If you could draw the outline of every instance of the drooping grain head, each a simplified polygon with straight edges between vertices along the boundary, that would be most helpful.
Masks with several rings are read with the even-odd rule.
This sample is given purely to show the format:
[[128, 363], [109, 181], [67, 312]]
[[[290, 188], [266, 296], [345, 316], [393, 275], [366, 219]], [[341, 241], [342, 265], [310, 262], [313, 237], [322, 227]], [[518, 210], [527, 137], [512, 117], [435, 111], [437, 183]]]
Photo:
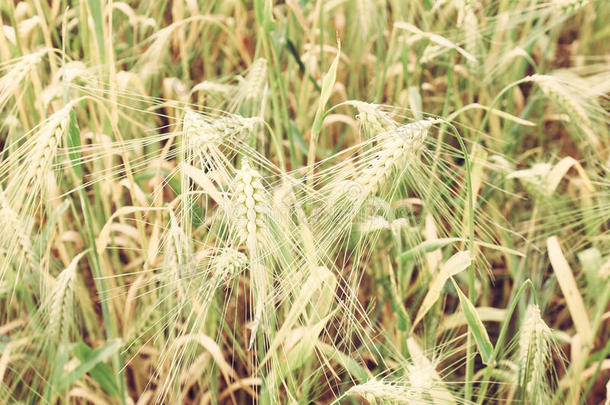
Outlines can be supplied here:
[[27, 159], [28, 164], [27, 171], [28, 179], [26, 183], [33, 182], [31, 183], [41, 182], [50, 171], [58, 149], [62, 145], [64, 137], [66, 133], [70, 117], [70, 112], [73, 106], [69, 104], [53, 114], [42, 126], [36, 137], [36, 143]]
[[586, 103], [586, 99], [579, 92], [562, 82], [562, 80], [552, 75], [535, 74], [529, 78], [536, 83], [548, 98], [566, 112], [574, 123], [582, 131], [593, 146], [599, 146], [600, 142], [598, 137], [595, 133], [593, 124], [585, 107]]
[[379, 105], [362, 102], [356, 102], [355, 105], [358, 110], [358, 114], [356, 117], [360, 123], [365, 134], [369, 137], [374, 137], [393, 130], [398, 127], [398, 123], [386, 112], [381, 109]]
[[378, 380], [374, 378], [365, 383], [353, 386], [345, 393], [350, 396], [360, 396], [373, 405], [379, 404], [380, 405], [384, 404], [409, 405], [414, 403], [418, 403], [411, 390], [407, 387], [401, 386], [391, 383]]
[[379, 189], [388, 179], [394, 169], [402, 169], [422, 146], [430, 128], [436, 121], [432, 120], [423, 120], [400, 126], [385, 135], [380, 146], [376, 148], [370, 159], [357, 177], [357, 183], [361, 186], [365, 196], [377, 193]]
[[17, 212], [12, 209], [8, 200], [0, 187], [0, 224], [3, 224], [5, 232], [0, 233], [0, 279], [2, 279], [6, 271], [13, 265], [19, 271], [24, 265], [31, 266], [34, 264], [31, 240], [28, 234], [26, 225], [22, 223]]
[[48, 49], [43, 49], [39, 51], [25, 55], [14, 63], [7, 66], [7, 72], [0, 74], [0, 111], [3, 110], [11, 95], [15, 95], [17, 94], [22, 83], [26, 78], [37, 66], [41, 61], [44, 55], [48, 53]]
[[209, 147], [217, 146], [226, 141], [232, 141], [232, 138], [239, 138], [253, 129], [261, 120], [257, 118], [245, 118], [238, 115], [234, 115], [218, 117], [210, 117], [188, 110], [185, 115], [182, 123], [183, 127], [183, 133], [187, 139], [188, 148], [192, 151], [197, 151], [204, 150]]
[[69, 337], [71, 326], [73, 322], [74, 304], [74, 286], [76, 278], [76, 263], [74, 262], [61, 272], [57, 278], [49, 296], [49, 320], [48, 327], [52, 336], [51, 341], [55, 339], [61, 342], [65, 342], [69, 341]]

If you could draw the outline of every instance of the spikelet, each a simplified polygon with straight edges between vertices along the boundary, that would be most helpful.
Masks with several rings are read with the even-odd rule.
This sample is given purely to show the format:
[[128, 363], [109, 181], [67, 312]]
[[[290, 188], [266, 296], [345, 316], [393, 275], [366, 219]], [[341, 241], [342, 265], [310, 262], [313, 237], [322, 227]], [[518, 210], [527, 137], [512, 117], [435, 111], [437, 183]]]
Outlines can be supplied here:
[[524, 320], [521, 326], [518, 349], [518, 356], [517, 363], [521, 365], [521, 371], [523, 386], [527, 393], [528, 401], [535, 404], [547, 404], [549, 399], [550, 381], [548, 374], [552, 373], [553, 362], [551, 357], [552, 341], [552, 332], [541, 317], [540, 311], [537, 305], [531, 305], [527, 308]]
[[403, 168], [416, 151], [420, 149], [427, 135], [429, 128], [437, 121], [431, 120], [422, 120], [397, 127], [395, 131], [387, 135], [385, 140], [378, 149], [375, 150], [371, 159], [358, 175], [356, 181], [363, 190], [363, 195], [366, 196], [377, 193], [379, 189], [388, 179], [392, 171], [396, 168]]
[[247, 158], [244, 157], [241, 168], [237, 171], [232, 188], [233, 194], [232, 205], [238, 236], [241, 243], [245, 243], [249, 250], [253, 250], [258, 242], [264, 242], [264, 215], [270, 211], [268, 205], [269, 199], [267, 193], [262, 183], [262, 177], [259, 172], [250, 166]]

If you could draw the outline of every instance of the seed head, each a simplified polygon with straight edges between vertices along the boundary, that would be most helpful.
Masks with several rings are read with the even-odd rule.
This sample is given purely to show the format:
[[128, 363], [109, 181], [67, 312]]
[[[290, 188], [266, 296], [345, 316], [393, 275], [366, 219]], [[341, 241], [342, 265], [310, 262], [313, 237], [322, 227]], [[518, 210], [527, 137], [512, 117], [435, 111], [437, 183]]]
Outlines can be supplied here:
[[251, 167], [247, 159], [243, 159], [241, 168], [238, 170], [234, 179], [233, 190], [233, 204], [234, 214], [236, 221], [238, 234], [241, 242], [246, 244], [249, 248], [254, 247], [258, 241], [261, 241], [264, 233], [264, 216], [268, 211], [268, 198], [267, 193], [262, 183], [262, 177], [258, 171]]

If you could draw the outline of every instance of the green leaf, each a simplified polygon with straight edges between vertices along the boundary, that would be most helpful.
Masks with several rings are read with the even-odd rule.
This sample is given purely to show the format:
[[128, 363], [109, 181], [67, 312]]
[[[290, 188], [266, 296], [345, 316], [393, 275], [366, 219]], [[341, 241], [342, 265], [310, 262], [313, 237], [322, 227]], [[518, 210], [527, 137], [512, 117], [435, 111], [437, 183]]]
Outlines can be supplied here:
[[102, 5], [101, 0], [88, 0], [88, 5], [94, 25], [95, 32], [99, 53], [100, 59], [104, 64], [105, 60], [105, 50], [104, 41], [103, 24], [103, 20]]
[[81, 135], [78, 126], [75, 113], [72, 109], [70, 112], [70, 118], [68, 131], [67, 138], [67, 144], [69, 152], [69, 157], [74, 171], [77, 177], [81, 183], [83, 178], [82, 173], [82, 168], [80, 148], [81, 144]]
[[473, 335], [483, 362], [484, 364], [488, 365], [494, 349], [486, 330], [475, 308], [468, 298], [463, 294], [453, 279], [452, 280], [459, 297], [461, 307], [466, 319], [466, 320]]
[[60, 344], [54, 357], [51, 374], [48, 385], [46, 387], [44, 395], [44, 403], [55, 403], [56, 396], [65, 388], [62, 384], [63, 380], [63, 375], [65, 366], [68, 362], [70, 354], [74, 347], [74, 343], [68, 344]]
[[59, 382], [58, 387], [58, 391], [62, 391], [71, 387], [74, 383], [82, 378], [86, 374], [90, 372], [99, 364], [101, 364], [110, 357], [117, 353], [122, 345], [121, 339], [115, 339], [110, 341], [103, 346], [88, 353], [80, 352], [83, 356], [81, 362], [77, 367], [62, 378]]
[[[106, 364], [102, 362], [98, 362], [88, 373], [92, 379], [96, 381], [109, 395], [114, 396], [118, 395], [119, 391], [119, 388], [117, 384], [116, 377], [111, 368]], [[75, 356], [83, 363], [93, 356], [94, 350], [84, 343], [80, 343], [75, 346], [74, 352]]]
[[308, 148], [306, 143], [302, 136], [302, 135], [294, 123], [291, 120], [289, 128], [290, 130], [290, 135], [295, 143], [296, 145], [302, 153], [306, 154], [308, 150]]
[[58, 220], [64, 213], [70, 205], [70, 200], [64, 200], [54, 213], [50, 216], [41, 233], [34, 247], [34, 257], [41, 257], [46, 249], [48, 244], [51, 239], [51, 233], [55, 230], [55, 226]]
[[321, 93], [316, 113], [314, 120], [313, 129], [313, 134], [318, 134], [321, 130], [324, 114], [325, 107], [330, 97], [332, 89], [336, 81], [336, 74], [339, 60], [340, 56], [340, 43], [338, 48], [337, 54], [328, 71], [325, 75], [323, 79]]
[[259, 25], [263, 28], [265, 32], [271, 32], [275, 30], [276, 24], [273, 18], [273, 5], [271, 0], [256, 0], [254, 6], [256, 19]]
[[470, 251], [460, 251], [450, 258], [440, 267], [439, 272], [435, 274], [428, 287], [426, 295], [420, 306], [412, 327], [413, 329], [418, 324], [439, 299], [441, 295], [443, 286], [449, 278], [463, 271], [471, 265]]
[[442, 239], [437, 239], [425, 241], [411, 249], [403, 253], [399, 257], [402, 262], [412, 261], [417, 257], [423, 255], [423, 254], [432, 252], [445, 246], [455, 242], [466, 241], [462, 238], [440, 238]]

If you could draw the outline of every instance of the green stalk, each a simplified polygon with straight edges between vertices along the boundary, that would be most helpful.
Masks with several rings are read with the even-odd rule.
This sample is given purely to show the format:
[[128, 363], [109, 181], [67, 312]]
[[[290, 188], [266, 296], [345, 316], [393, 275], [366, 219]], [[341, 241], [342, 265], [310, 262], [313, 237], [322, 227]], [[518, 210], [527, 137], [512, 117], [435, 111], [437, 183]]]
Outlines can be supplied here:
[[[471, 164], [467, 149], [460, 134], [454, 126], [449, 124], [458, 141], [463, 154], [466, 175], [467, 193], [467, 206], [469, 218], [468, 227], [468, 242], [471, 258], [474, 258], [475, 247], [474, 238], [474, 200], [471, 176]], [[465, 401], [470, 401], [472, 394], [472, 383], [474, 372], [474, 352], [473, 354], [474, 345], [472, 339], [472, 333], [469, 332], [467, 338], [466, 372], [465, 391]], [[475, 268], [474, 260], [472, 260], [468, 270], [468, 298], [474, 306], [476, 302], [475, 289]]]

